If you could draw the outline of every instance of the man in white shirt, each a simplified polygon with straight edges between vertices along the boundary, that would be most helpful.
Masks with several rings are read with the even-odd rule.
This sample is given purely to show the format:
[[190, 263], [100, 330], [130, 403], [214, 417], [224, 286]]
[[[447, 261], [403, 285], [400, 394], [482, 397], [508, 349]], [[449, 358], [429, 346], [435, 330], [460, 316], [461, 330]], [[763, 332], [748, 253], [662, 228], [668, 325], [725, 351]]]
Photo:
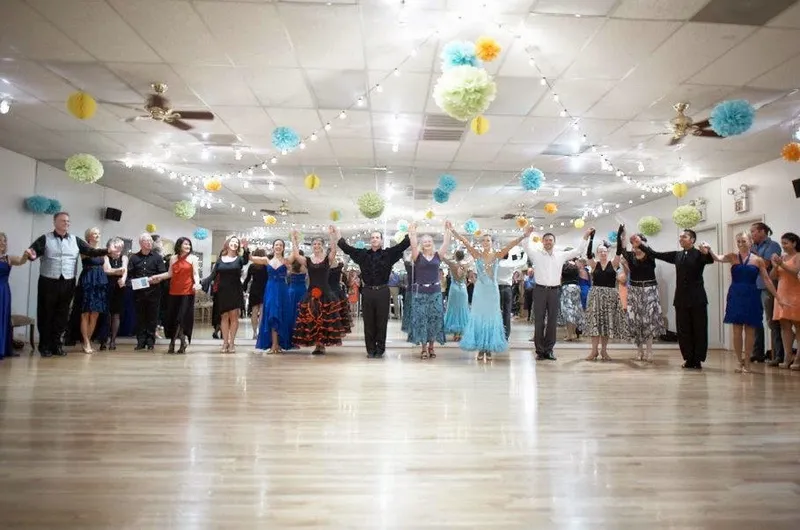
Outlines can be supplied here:
[[521, 244], [534, 268], [535, 272], [535, 285], [533, 291], [533, 302], [535, 331], [534, 340], [537, 360], [556, 360], [553, 351], [556, 341], [557, 318], [559, 309], [559, 298], [562, 268], [566, 261], [583, 255], [586, 251], [588, 240], [595, 229], [591, 228], [585, 232], [583, 239], [578, 247], [568, 251], [554, 251], [555, 237], [552, 233], [545, 233], [542, 239], [543, 249], [534, 249], [528, 237]]

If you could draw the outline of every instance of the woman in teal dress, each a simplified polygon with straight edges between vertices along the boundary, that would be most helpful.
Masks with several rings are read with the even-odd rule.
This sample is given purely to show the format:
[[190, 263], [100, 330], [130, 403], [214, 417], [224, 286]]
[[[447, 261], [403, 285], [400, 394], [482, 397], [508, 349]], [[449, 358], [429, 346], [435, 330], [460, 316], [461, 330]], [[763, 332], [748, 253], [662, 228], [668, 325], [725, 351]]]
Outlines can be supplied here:
[[449, 293], [447, 299], [447, 308], [444, 319], [445, 332], [453, 334], [456, 342], [461, 341], [461, 335], [468, 324], [470, 312], [468, 295], [466, 282], [467, 276], [467, 268], [463, 262], [465, 257], [463, 250], [457, 250], [454, 254], [454, 260], [450, 260], [444, 257], [442, 259], [449, 266], [451, 275], [451, 283]]
[[475, 249], [465, 237], [452, 230], [453, 236], [463, 243], [470, 254], [476, 261], [477, 279], [474, 289], [469, 321], [462, 336], [460, 347], [466, 351], [478, 351], [477, 359], [486, 361], [492, 359], [492, 353], [503, 352], [508, 346], [500, 309], [499, 290], [497, 280], [498, 261], [504, 259], [511, 249], [532, 233], [532, 228], [528, 227], [523, 235], [513, 240], [499, 251], [492, 251], [492, 238], [488, 233], [481, 237], [481, 250]]
[[12, 266], [17, 266], [25, 264], [29, 261], [27, 251], [23, 256], [17, 257], [7, 255], [7, 237], [5, 233], [0, 232], [0, 360], [6, 357], [19, 356], [14, 352], [13, 345], [13, 331], [11, 323], [11, 290], [8, 282]]

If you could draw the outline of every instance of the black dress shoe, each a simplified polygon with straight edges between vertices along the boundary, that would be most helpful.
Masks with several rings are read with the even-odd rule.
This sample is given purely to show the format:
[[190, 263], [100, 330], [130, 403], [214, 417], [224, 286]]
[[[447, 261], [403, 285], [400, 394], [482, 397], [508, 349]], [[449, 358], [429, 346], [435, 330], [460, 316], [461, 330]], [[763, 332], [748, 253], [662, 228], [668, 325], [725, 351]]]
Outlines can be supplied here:
[[40, 351], [40, 353], [41, 357], [46, 358], [52, 357], [53, 356], [52, 352], [48, 351]]
[[145, 349], [146, 347], [145, 345], [141, 344], [137, 344], [135, 348], [134, 347], [134, 351], [140, 351]]
[[376, 353], [374, 352], [367, 352], [367, 358], [374, 358], [376, 357]]
[[59, 346], [52, 352], [54, 356], [60, 356], [62, 357], [67, 356], [67, 352], [65, 352], [61, 346]]
[[554, 354], [552, 353], [549, 353], [543, 357], [547, 360], [556, 361], [557, 360]]

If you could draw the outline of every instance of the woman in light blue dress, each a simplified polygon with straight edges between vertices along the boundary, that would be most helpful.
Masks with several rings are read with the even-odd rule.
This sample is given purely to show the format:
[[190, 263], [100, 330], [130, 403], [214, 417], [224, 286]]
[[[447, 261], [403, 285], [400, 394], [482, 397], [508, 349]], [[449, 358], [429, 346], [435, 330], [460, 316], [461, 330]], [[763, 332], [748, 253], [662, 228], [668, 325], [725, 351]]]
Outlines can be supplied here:
[[451, 283], [449, 293], [447, 299], [447, 309], [445, 315], [444, 321], [445, 333], [453, 333], [455, 342], [461, 341], [461, 336], [468, 323], [470, 312], [468, 295], [466, 282], [467, 274], [467, 268], [463, 262], [465, 256], [463, 250], [457, 250], [454, 254], [454, 260], [450, 260], [444, 257], [442, 259], [449, 266], [451, 274]]
[[492, 251], [492, 237], [488, 234], [481, 236], [481, 250], [475, 249], [466, 238], [454, 231], [453, 236], [463, 243], [470, 254], [476, 261], [477, 279], [475, 284], [469, 321], [462, 336], [460, 347], [466, 351], [478, 351], [477, 359], [486, 361], [492, 359], [492, 353], [505, 351], [508, 345], [500, 309], [499, 290], [497, 280], [498, 261], [506, 258], [509, 251], [532, 233], [530, 226], [521, 237], [516, 238], [499, 251]]

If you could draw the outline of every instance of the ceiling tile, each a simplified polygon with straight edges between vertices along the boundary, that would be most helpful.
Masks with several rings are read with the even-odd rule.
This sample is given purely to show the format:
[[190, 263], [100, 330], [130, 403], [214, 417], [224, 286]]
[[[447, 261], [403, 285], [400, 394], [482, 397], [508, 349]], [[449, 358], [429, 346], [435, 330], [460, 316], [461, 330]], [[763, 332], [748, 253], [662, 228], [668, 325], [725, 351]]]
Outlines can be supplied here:
[[266, 68], [252, 67], [241, 70], [244, 79], [262, 106], [268, 107], [307, 108], [314, 108], [314, 100], [307, 86], [306, 80], [302, 69], [296, 68]]
[[772, 27], [791, 28], [800, 29], [800, 3], [795, 3], [795, 4], [773, 19], [766, 24], [767, 26]]
[[478, 144], [470, 143], [465, 143], [460, 148], [453, 163], [490, 162], [496, 158], [503, 146], [503, 143], [482, 143]]
[[367, 90], [367, 84], [366, 71], [348, 71], [308, 69], [306, 72], [318, 106], [330, 108], [348, 109], [357, 102], [358, 97], [362, 97], [364, 109], [369, 103], [368, 98], [364, 97]]
[[673, 117], [676, 112], [673, 107], [676, 103], [685, 102], [691, 104], [687, 114], [694, 117], [696, 121], [707, 118], [697, 113], [723, 100], [736, 89], [732, 87], [684, 84], [674, 88], [662, 98], [656, 101], [637, 116], [636, 120], [661, 120], [665, 122]]
[[546, 96], [541, 99], [530, 114], [534, 116], [547, 116], [554, 117], [559, 116], [564, 106], [568, 105], [567, 109], [571, 115], [580, 117], [614, 87], [615, 82], [608, 80], [590, 80], [560, 79], [554, 82], [553, 89], [559, 97], [559, 103], [556, 103], [549, 91]]
[[407, 142], [408, 141], [416, 142], [420, 135], [423, 124], [423, 114], [403, 114], [381, 113], [373, 112], [372, 117], [374, 136], [377, 139], [392, 141], [398, 140]]
[[434, 161], [447, 162], [452, 161], [460, 145], [458, 142], [433, 141], [419, 141], [417, 145], [416, 158], [419, 161], [431, 162]]
[[144, 105], [147, 96], [153, 92], [151, 83], [164, 83], [169, 87], [166, 96], [173, 106], [177, 107], [200, 106], [202, 102], [195, 93], [188, 87], [186, 83], [170, 66], [164, 65], [138, 64], [132, 63], [108, 63], [106, 66], [128, 85], [139, 93], [141, 105]]
[[432, 101], [430, 94], [431, 88], [431, 74], [415, 73], [410, 73], [396, 77], [392, 76], [385, 78], [391, 72], [369, 72], [370, 87], [380, 83], [383, 88], [382, 92], [373, 91], [369, 96], [371, 108], [375, 111], [381, 111], [395, 113], [419, 113], [424, 111], [428, 100]]
[[317, 6], [287, 5], [280, 5], [279, 11], [292, 42], [299, 63], [306, 68], [325, 68], [359, 70], [365, 67], [362, 39], [357, 7], [344, 6], [333, 9], [321, 9]]
[[85, 51], [27, 4], [19, 0], [4, 0], [3, 15], [0, 19], [0, 53], [7, 57], [37, 60], [87, 61], [93, 60], [92, 56]]
[[[401, 74], [408, 72], [428, 72], [433, 63], [437, 48], [437, 42], [433, 39], [422, 45], [431, 33], [438, 28], [445, 13], [436, 11], [416, 9], [405, 9], [401, 18], [384, 4], [377, 8], [365, 7], [362, 11], [362, 25], [364, 33], [364, 51], [369, 70], [388, 70], [396, 68], [402, 63]], [[415, 55], [411, 56], [412, 50], [416, 50]]]
[[206, 105], [229, 105], [252, 106], [259, 104], [245, 80], [246, 71], [240, 68], [221, 66], [201, 66], [177, 65], [173, 68]]
[[617, 3], [617, 0], [540, 0], [534, 4], [533, 12], [538, 13], [570, 15], [604, 16], [608, 14], [613, 6]]
[[495, 115], [527, 115], [546, 92], [546, 87], [541, 86], [539, 83], [529, 78], [517, 77], [506, 77], [503, 76], [494, 78], [497, 84], [497, 95], [495, 100], [490, 106], [487, 112], [490, 112]]
[[133, 90], [123, 81], [110, 70], [100, 63], [83, 63], [49, 62], [44, 65], [57, 75], [76, 87], [92, 94], [95, 99], [127, 104], [139, 104], [142, 100], [141, 96]]
[[17, 88], [42, 101], [65, 102], [69, 95], [75, 91], [75, 87], [51, 71], [37, 63], [26, 61], [0, 61], [0, 78], [8, 82], [0, 85], [0, 92], [5, 92]]
[[242, 135], [251, 134], [269, 134], [275, 127], [274, 123], [267, 114], [263, 108], [258, 106], [248, 107], [232, 107], [220, 106], [218, 105], [213, 107], [213, 111], [217, 117], [224, 121], [229, 128], [236, 134]]
[[800, 54], [794, 58], [780, 65], [747, 84], [750, 86], [761, 88], [780, 89], [788, 90], [800, 87]]
[[365, 110], [352, 110], [347, 112], [347, 120], [337, 120], [336, 126], [326, 133], [330, 138], [335, 139], [339, 138], [358, 139], [362, 142], [371, 146], [372, 133], [371, 118], [371, 114]]
[[[374, 164], [373, 146], [371, 142], [366, 142], [360, 139], [335, 138], [331, 138], [330, 143], [337, 158], [340, 162], [345, 159], [350, 159], [369, 160], [364, 165], [370, 165]], [[350, 164], [341, 164], [346, 166]]]
[[[316, 110], [273, 108], [265, 109], [277, 127], [291, 127], [303, 138], [310, 136], [313, 132], [318, 131], [319, 140], [319, 144], [314, 144], [314, 149], [318, 145], [324, 144], [323, 140], [325, 136], [324, 131], [321, 131], [323, 124], [320, 119], [320, 115], [331, 121], [332, 126], [336, 127], [341, 120], [334, 118], [339, 111], [325, 110]], [[269, 135], [273, 132], [269, 130]]]
[[616, 18], [672, 20], [688, 20], [707, 4], [709, 0], [682, 0], [677, 2], [674, 0], [622, 0], [618, 7], [613, 11], [612, 16]]
[[514, 143], [551, 144], [569, 125], [569, 120], [565, 118], [535, 117], [529, 117], [524, 120], [510, 141]]

